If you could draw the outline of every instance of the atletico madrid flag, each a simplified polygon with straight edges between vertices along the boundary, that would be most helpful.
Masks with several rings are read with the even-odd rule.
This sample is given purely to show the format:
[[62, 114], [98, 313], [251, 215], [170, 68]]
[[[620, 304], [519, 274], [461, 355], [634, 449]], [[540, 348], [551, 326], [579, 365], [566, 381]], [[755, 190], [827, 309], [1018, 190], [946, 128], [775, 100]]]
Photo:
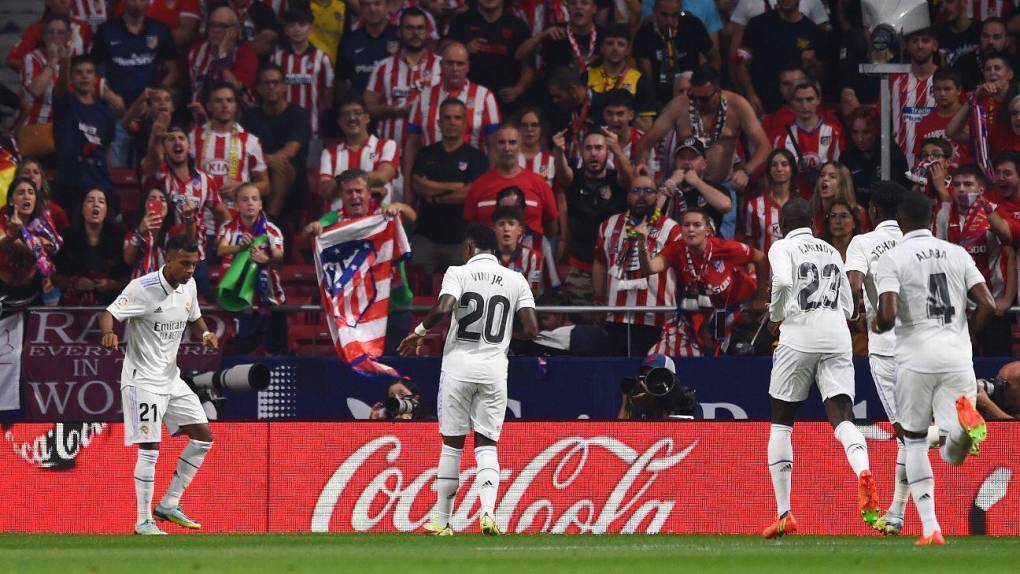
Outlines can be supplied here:
[[390, 297], [391, 281], [400, 260], [410, 256], [410, 246], [400, 221], [379, 214], [343, 220], [329, 227], [316, 239], [314, 255], [323, 309], [338, 356], [357, 372], [368, 375], [399, 376], [395, 369], [374, 361], [383, 354]]

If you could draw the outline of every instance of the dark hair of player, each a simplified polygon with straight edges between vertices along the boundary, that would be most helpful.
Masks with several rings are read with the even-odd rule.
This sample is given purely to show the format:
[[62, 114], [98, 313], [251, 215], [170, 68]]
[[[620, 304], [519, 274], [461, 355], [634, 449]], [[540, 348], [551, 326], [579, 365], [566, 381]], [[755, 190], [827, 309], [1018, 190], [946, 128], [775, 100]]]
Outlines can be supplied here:
[[198, 253], [198, 245], [195, 239], [187, 235], [180, 234], [170, 237], [167, 242], [166, 252], [181, 251], [191, 253]]
[[884, 181], [880, 181], [871, 187], [870, 205], [874, 207], [877, 218], [876, 223], [887, 220], [892, 220], [896, 218], [898, 204], [901, 197], [907, 190], [902, 186], [894, 182]]
[[632, 110], [634, 109], [634, 97], [632, 93], [624, 89], [615, 89], [605, 93], [603, 100], [603, 108], [606, 108], [614, 106], [622, 106]]
[[715, 69], [708, 65], [704, 65], [694, 70], [694, 71], [691, 77], [691, 86], [699, 86], [711, 83], [714, 85], [718, 85], [719, 81], [719, 74]]
[[813, 219], [813, 214], [811, 204], [805, 199], [798, 197], [790, 199], [783, 207], [781, 213], [781, 227], [784, 235], [795, 229], [807, 227], [812, 227]]
[[914, 190], [908, 190], [901, 195], [897, 210], [897, 217], [904, 233], [919, 229], [925, 229], [929, 228], [933, 204], [932, 200], [922, 193]]
[[497, 205], [505, 198], [511, 196], [515, 196], [515, 202], [521, 210], [526, 206], [526, 200], [523, 192], [518, 186], [510, 186], [500, 190], [497, 195]]
[[993, 168], [1006, 163], [1012, 163], [1015, 170], [1020, 170], [1020, 154], [1009, 150], [1005, 150], [996, 154], [992, 159], [991, 163]]
[[581, 76], [577, 71], [567, 67], [559, 67], [550, 74], [548, 81], [548, 87], [554, 87], [562, 91], [566, 91], [574, 87], [580, 86], [584, 87], [584, 82]]
[[465, 240], [471, 243], [474, 247], [476, 251], [494, 253], [498, 248], [495, 232], [491, 226], [477, 222], [470, 222], [465, 231]]
[[987, 186], [987, 179], [984, 172], [974, 164], [968, 164], [957, 167], [953, 172], [951, 176], [955, 178], [959, 176], [970, 176], [974, 177], [978, 184], [983, 187]]
[[925, 138], [922, 142], [922, 147], [929, 145], [935, 145], [939, 147], [947, 160], [953, 157], [953, 150], [949, 141], [940, 137], [932, 137], [930, 138]]
[[946, 67], [942, 67], [937, 69], [932, 78], [933, 82], [950, 81], [958, 88], [962, 87], [962, 80], [960, 74], [954, 69]]
[[499, 207], [493, 211], [492, 221], [494, 224], [499, 222], [499, 221], [512, 219], [523, 225], [524, 220], [523, 211], [515, 207], [503, 206], [505, 207]]

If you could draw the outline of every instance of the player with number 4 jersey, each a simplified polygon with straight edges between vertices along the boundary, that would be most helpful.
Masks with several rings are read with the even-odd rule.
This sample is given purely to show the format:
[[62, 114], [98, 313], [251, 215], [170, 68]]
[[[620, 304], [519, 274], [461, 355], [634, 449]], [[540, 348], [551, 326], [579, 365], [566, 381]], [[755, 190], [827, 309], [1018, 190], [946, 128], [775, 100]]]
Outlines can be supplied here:
[[443, 536], [453, 534], [450, 522], [451, 508], [459, 486], [460, 462], [467, 433], [474, 428], [477, 490], [482, 512], [480, 520], [482, 534], [500, 535], [494, 512], [500, 477], [499, 465], [496, 451], [507, 404], [507, 352], [511, 338], [532, 339], [538, 334], [538, 326], [534, 300], [530, 286], [522, 274], [501, 265], [496, 255], [498, 247], [494, 230], [487, 225], [472, 222], [466, 229], [463, 253], [466, 264], [447, 268], [438, 301], [418, 327], [401, 342], [398, 349], [403, 356], [416, 354], [430, 328], [450, 317], [450, 327], [443, 353], [437, 410], [443, 443], [438, 469], [436, 490], [438, 495], [437, 514], [425, 527], [427, 533]]
[[865, 438], [853, 423], [854, 370], [851, 358], [851, 338], [846, 321], [856, 317], [855, 306], [839, 252], [829, 244], [813, 236], [811, 229], [813, 218], [811, 205], [803, 199], [793, 198], [783, 206], [781, 227], [785, 237], [774, 243], [768, 254], [772, 272], [772, 296], [770, 306], [770, 331], [780, 330], [779, 345], [774, 352], [769, 394], [771, 398], [772, 412], [767, 458], [777, 505], [777, 520], [762, 532], [765, 538], [773, 538], [797, 532], [797, 523], [791, 511], [790, 498], [793, 464], [792, 434], [795, 415], [801, 402], [807, 399], [811, 385], [817, 383], [828, 418], [858, 480], [858, 505], [865, 523], [872, 525], [878, 518], [878, 499], [875, 481], [871, 473]]
[[[906, 449], [905, 468], [910, 491], [923, 526], [923, 534], [917, 544], [945, 544], [935, 511], [933, 468], [928, 456], [927, 429], [932, 417], [944, 438], [940, 452], [942, 459], [954, 466], [962, 463], [968, 454], [976, 455], [986, 437], [986, 424], [975, 408], [976, 381], [973, 369], [971, 337], [981, 329], [994, 312], [995, 303], [982, 275], [971, 256], [963, 247], [935, 238], [929, 229], [933, 203], [923, 194], [912, 191], [904, 194], [899, 203], [897, 217], [904, 235], [898, 245], [879, 259], [876, 272], [880, 306], [872, 328], [881, 334], [895, 327], [897, 374], [895, 396]], [[967, 323], [968, 296], [977, 306], [973, 319]]]
[[[165, 535], [153, 521], [153, 517], [192, 529], [202, 528], [200, 524], [186, 516], [180, 505], [181, 497], [200, 467], [212, 445], [212, 436], [204, 410], [197, 396], [181, 379], [176, 357], [186, 327], [208, 347], [215, 348], [219, 345], [216, 335], [208, 330], [199, 309], [195, 282], [192, 278], [199, 259], [198, 245], [193, 238], [176, 235], [167, 242], [166, 264], [158, 270], [133, 280], [99, 318], [103, 347], [115, 351], [120, 343], [114, 329], [114, 320], [126, 322], [126, 347], [120, 383], [122, 396], [125, 444], [139, 446], [134, 473], [137, 509], [136, 535]], [[172, 436], [182, 432], [191, 439], [178, 458], [173, 478], [163, 498], [153, 511], [151, 506], [161, 435], [161, 424], [166, 424]]]

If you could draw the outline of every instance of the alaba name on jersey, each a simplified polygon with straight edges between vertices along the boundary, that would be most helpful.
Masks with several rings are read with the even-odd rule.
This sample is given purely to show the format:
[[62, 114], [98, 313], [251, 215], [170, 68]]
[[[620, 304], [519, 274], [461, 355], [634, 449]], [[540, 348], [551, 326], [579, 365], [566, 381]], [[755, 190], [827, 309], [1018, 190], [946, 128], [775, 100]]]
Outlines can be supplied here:
[[125, 334], [126, 348], [121, 377], [121, 385], [141, 387], [156, 393], [168, 393], [180, 374], [176, 359], [182, 337], [189, 323], [197, 320], [201, 317], [194, 278], [173, 288], [167, 281], [162, 268], [133, 280], [106, 310], [117, 320], [126, 323]]
[[985, 281], [972, 258], [962, 247], [936, 238], [927, 230], [916, 230], [905, 234], [899, 244], [879, 259], [876, 273], [878, 294], [897, 293], [896, 357], [899, 367], [922, 373], [946, 373], [964, 371], [972, 368], [972, 350], [966, 314], [967, 294], [972, 287]]
[[[878, 298], [876, 279], [876, 271], [877, 263], [881, 256], [896, 246], [902, 239], [903, 234], [895, 220], [887, 220], [879, 223], [873, 231], [855, 236], [848, 246], [846, 256], [846, 272], [855, 271], [864, 274], [864, 299], [866, 311], [867, 324], [871, 325], [877, 314]], [[895, 354], [895, 336], [892, 330], [885, 333], [868, 332], [869, 354], [891, 357]]]
[[808, 353], [849, 353], [851, 349], [851, 337], [846, 321], [855, 315], [855, 307], [841, 257], [838, 251], [826, 242], [813, 236], [809, 228], [799, 228], [788, 233], [785, 238], [774, 243], [768, 254], [772, 275], [772, 296], [769, 308], [771, 321], [783, 323], [780, 330], [780, 344]]
[[465, 265], [449, 267], [444, 276], [439, 297], [450, 294], [457, 300], [443, 353], [442, 366], [443, 375], [459, 382], [487, 384], [506, 384], [508, 360], [506, 356], [512, 334], [514, 318], [519, 309], [535, 307], [534, 298], [527, 280], [520, 273], [502, 266], [493, 254], [484, 253], [473, 256]]

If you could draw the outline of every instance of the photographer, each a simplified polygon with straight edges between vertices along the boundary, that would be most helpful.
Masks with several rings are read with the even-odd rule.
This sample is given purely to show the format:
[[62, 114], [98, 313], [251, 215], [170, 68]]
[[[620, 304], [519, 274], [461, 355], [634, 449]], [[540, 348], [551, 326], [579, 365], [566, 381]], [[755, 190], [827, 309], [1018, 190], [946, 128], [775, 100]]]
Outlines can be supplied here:
[[1020, 418], [1020, 361], [1014, 361], [1004, 365], [994, 379], [978, 379], [976, 403], [978, 409], [985, 418], [991, 420], [1011, 420]]
[[674, 360], [662, 354], [653, 354], [646, 358], [634, 377], [626, 377], [621, 382], [622, 398], [618, 419], [648, 420], [657, 419], [689, 419], [702, 418], [694, 389], [678, 384]]
[[420, 388], [407, 377], [403, 377], [391, 383], [387, 391], [387, 399], [383, 402], [376, 402], [373, 406], [369, 419], [374, 420], [419, 420], [425, 418], [421, 402], [422, 397]]

